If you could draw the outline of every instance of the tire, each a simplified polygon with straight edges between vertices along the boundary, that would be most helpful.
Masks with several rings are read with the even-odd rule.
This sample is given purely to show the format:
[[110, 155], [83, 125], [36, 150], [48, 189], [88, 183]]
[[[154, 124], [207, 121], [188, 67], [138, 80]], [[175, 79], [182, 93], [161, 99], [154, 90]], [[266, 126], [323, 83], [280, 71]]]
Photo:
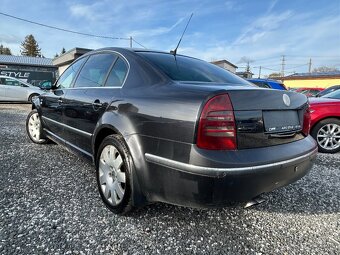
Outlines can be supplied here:
[[318, 122], [312, 130], [311, 134], [312, 136], [316, 141], [318, 145], [319, 152], [330, 153], [335, 153], [340, 151], [340, 119], [334, 118], [328, 118]]
[[36, 143], [37, 144], [44, 144], [48, 142], [48, 141], [43, 135], [43, 131], [40, 117], [36, 109], [33, 109], [28, 115], [26, 121], [26, 129], [28, 136], [32, 142]]
[[33, 93], [35, 94], [31, 94], [28, 99], [29, 102], [32, 103], [33, 103], [33, 98], [37, 96], [39, 96], [39, 94]]
[[129, 212], [133, 209], [132, 202], [131, 173], [132, 169], [131, 156], [125, 144], [120, 136], [114, 135], [110, 135], [103, 140], [98, 150], [96, 164], [96, 175], [99, 193], [106, 207], [114, 213], [117, 214], [123, 215]]

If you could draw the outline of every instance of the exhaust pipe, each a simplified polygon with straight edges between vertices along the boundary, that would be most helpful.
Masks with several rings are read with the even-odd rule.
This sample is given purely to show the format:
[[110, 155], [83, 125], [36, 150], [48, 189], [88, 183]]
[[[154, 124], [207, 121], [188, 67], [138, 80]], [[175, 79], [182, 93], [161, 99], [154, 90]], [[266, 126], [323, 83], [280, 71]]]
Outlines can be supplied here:
[[258, 196], [254, 198], [248, 202], [246, 204], [244, 207], [244, 208], [248, 208], [262, 203], [265, 202], [265, 199], [264, 199], [259, 196]]

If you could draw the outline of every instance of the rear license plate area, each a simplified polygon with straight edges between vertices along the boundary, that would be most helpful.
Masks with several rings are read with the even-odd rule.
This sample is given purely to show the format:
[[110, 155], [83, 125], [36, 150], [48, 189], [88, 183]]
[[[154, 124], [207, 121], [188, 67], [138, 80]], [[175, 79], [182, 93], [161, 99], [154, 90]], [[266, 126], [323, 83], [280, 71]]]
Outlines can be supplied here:
[[292, 110], [288, 110], [286, 111], [263, 111], [263, 116], [265, 132], [268, 133], [275, 133], [294, 132], [299, 131], [302, 129], [297, 111]]

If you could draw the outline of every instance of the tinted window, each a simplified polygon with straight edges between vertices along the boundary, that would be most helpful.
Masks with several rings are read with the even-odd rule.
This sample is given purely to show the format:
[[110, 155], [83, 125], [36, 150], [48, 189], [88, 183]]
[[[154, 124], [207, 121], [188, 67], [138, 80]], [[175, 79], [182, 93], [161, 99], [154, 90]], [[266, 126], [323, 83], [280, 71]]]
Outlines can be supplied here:
[[270, 87], [267, 83], [259, 81], [250, 81], [255, 84], [259, 87], [266, 88], [270, 88]]
[[334, 91], [330, 93], [323, 96], [323, 97], [336, 99], [340, 99], [340, 90], [335, 90], [337, 91]]
[[188, 57], [177, 55], [175, 56], [171, 54], [150, 52], [136, 52], [145, 58], [160, 69], [173, 80], [182, 81], [212, 82], [221, 83], [228, 83], [235, 84], [250, 85], [248, 82], [226, 70], [222, 68], [204, 61]]
[[109, 75], [107, 82], [106, 81], [106, 86], [115, 87], [121, 87], [123, 83], [128, 70], [128, 68], [124, 61], [120, 58], [118, 58], [118, 59], [114, 65]]
[[74, 63], [67, 69], [64, 72], [59, 78], [57, 83], [56, 86], [58, 88], [68, 88], [70, 87], [75, 76], [79, 69], [86, 60], [88, 58], [83, 58], [81, 59], [80, 59]]
[[111, 54], [96, 54], [98, 55], [94, 55], [90, 56], [88, 60], [84, 65], [79, 74], [75, 83], [74, 87], [99, 87], [104, 85], [105, 79], [110, 68], [112, 64], [117, 57], [115, 55]]

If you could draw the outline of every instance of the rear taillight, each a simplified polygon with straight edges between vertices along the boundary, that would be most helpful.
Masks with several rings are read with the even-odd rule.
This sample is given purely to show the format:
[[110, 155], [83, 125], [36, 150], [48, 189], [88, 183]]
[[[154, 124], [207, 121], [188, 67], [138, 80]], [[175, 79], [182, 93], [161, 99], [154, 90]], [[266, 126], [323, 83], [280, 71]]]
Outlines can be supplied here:
[[303, 134], [307, 136], [309, 134], [310, 130], [311, 118], [310, 114], [310, 110], [309, 106], [308, 106], [305, 111], [304, 113], [303, 124], [303, 128], [302, 130]]
[[200, 118], [198, 127], [197, 146], [202, 149], [221, 150], [233, 150], [237, 149], [236, 138], [236, 131], [234, 114], [232, 104], [228, 95], [229, 94], [223, 94], [214, 97], [209, 100], [205, 105], [202, 111]]

